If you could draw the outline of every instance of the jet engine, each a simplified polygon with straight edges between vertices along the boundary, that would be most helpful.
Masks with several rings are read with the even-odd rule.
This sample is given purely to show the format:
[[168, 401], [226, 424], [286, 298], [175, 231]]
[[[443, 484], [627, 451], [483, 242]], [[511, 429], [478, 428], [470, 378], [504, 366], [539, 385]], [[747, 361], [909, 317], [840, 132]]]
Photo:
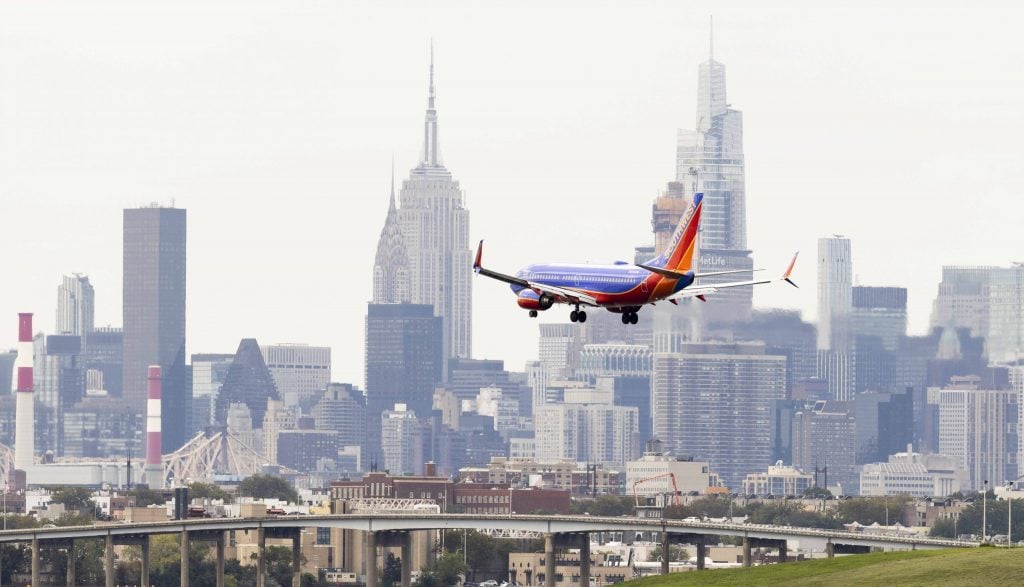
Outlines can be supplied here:
[[548, 310], [554, 303], [554, 298], [548, 294], [539, 294], [530, 289], [524, 289], [518, 293], [517, 303], [521, 308], [529, 310], [537, 310], [541, 311]]

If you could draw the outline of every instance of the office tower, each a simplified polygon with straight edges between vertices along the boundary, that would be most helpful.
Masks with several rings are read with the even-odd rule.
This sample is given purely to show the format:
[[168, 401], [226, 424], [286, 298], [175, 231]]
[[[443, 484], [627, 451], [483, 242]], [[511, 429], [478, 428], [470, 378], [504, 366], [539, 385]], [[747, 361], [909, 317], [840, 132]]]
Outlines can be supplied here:
[[469, 212], [466, 208], [461, 187], [441, 161], [439, 150], [438, 127], [432, 56], [431, 57], [429, 91], [424, 130], [424, 143], [420, 162], [402, 183], [397, 218], [401, 234], [400, 240], [394, 228], [393, 204], [379, 243], [374, 272], [374, 301], [405, 302], [432, 306], [434, 314], [442, 318], [442, 356], [445, 361], [452, 357], [467, 358], [471, 356], [472, 253], [469, 246]]
[[913, 423], [914, 415], [912, 390], [905, 390], [898, 393], [866, 391], [857, 394], [853, 402], [853, 410], [856, 426], [856, 460], [857, 464], [883, 462], [913, 442]]
[[282, 401], [269, 398], [266, 403], [266, 410], [263, 417], [261, 427], [264, 437], [263, 443], [264, 449], [263, 454], [270, 463], [279, 463], [277, 450], [278, 444], [278, 436], [282, 431], [293, 430], [297, 429], [297, 418], [294, 410], [286, 407]]
[[303, 473], [314, 473], [320, 471], [326, 471], [338, 461], [338, 432], [334, 430], [295, 429], [291, 430], [282, 430], [277, 434], [275, 450], [276, 457], [274, 461], [281, 465]]
[[652, 385], [654, 436], [664, 442], [667, 451], [679, 456], [707, 460], [729, 488], [738, 488], [747, 473], [763, 470], [772, 457], [773, 413], [775, 402], [786, 398], [786, 360], [784, 356], [767, 354], [764, 343], [691, 343], [685, 345], [679, 354], [655, 354]]
[[980, 377], [953, 377], [949, 385], [938, 391], [939, 415], [939, 452], [957, 458], [969, 476], [968, 489], [983, 490], [986, 479], [989, 488], [1017, 478], [1019, 474], [1017, 465], [1019, 413], [1018, 393], [1010, 389], [979, 389]]
[[187, 409], [190, 402], [185, 361], [186, 304], [186, 210], [154, 206], [123, 211], [123, 375], [122, 394], [125, 401], [142, 413], [146, 402], [148, 366], [159, 365], [163, 372], [162, 414], [163, 449], [168, 452], [175, 450], [185, 442], [189, 430]]
[[614, 406], [609, 393], [599, 397], [586, 397], [585, 393], [580, 397], [568, 397], [566, 402], [559, 404], [547, 404], [536, 408], [534, 412], [536, 459], [541, 462], [556, 462], [564, 459], [622, 467], [627, 462], [639, 456], [639, 414], [636, 407]]
[[938, 293], [933, 305], [930, 324], [932, 329], [939, 327], [968, 328], [973, 336], [987, 338], [989, 325], [989, 284], [992, 273], [998, 267], [990, 266], [942, 266], [942, 280], [938, 287]]
[[[724, 65], [714, 59], [712, 42], [708, 60], [699, 66], [697, 95], [698, 103], [695, 129], [678, 131], [676, 181], [680, 186], [670, 185], [668, 195], [690, 199], [695, 192], [704, 192], [704, 201], [697, 271], [750, 270], [754, 268], [746, 240], [745, 166], [743, 148], [743, 128], [742, 113], [730, 107], [726, 97], [726, 74]], [[752, 288], [734, 288], [715, 295], [714, 301], [701, 308], [707, 322], [730, 322], [748, 317], [752, 307]], [[734, 280], [735, 274], [704, 279], [704, 285]]]
[[339, 448], [352, 447], [356, 449], [357, 460], [356, 467], [360, 467], [363, 454], [366, 450], [367, 413], [366, 400], [362, 392], [350, 384], [330, 383], [317, 403], [311, 410], [311, 414], [315, 420], [315, 429], [338, 431], [337, 443]]
[[653, 362], [653, 355], [649, 346], [608, 343], [610, 344], [585, 344], [580, 355], [578, 375], [594, 384], [603, 380], [613, 387], [614, 405], [638, 408], [639, 442], [644, 443], [652, 438], [653, 434], [651, 414], [651, 373]]
[[228, 410], [231, 405], [241, 403], [248, 408], [252, 421], [252, 428], [260, 428], [264, 420], [264, 416], [268, 408], [268, 400], [280, 400], [278, 392], [255, 339], [242, 339], [216, 399], [214, 421], [219, 426], [227, 421]]
[[82, 336], [56, 335], [44, 336], [40, 334], [35, 337], [35, 398], [40, 411], [36, 413], [37, 427], [37, 449], [41, 452], [52, 451], [57, 457], [64, 454], [64, 414], [67, 409], [82, 399], [85, 394], [85, 372], [81, 355]]
[[895, 351], [899, 339], [907, 334], [907, 289], [900, 287], [875, 287], [853, 286], [850, 322], [851, 333], [855, 340], [861, 337], [876, 337], [880, 339], [884, 348], [889, 351]]
[[98, 371], [102, 374], [103, 390], [113, 397], [122, 397], [123, 371], [123, 332], [121, 328], [101, 327], [87, 332], [83, 337], [83, 350], [82, 359], [86, 370]]
[[62, 335], [74, 335], [83, 336], [94, 328], [95, 293], [87, 275], [75, 274], [71, 276], [63, 276], [62, 284], [58, 288], [56, 333]]
[[395, 198], [394, 171], [392, 168], [392, 179], [389, 206], [385, 222], [378, 241], [373, 272], [373, 303], [379, 304], [388, 303], [410, 303], [411, 299], [409, 257], [406, 246]]
[[801, 385], [817, 377], [816, 331], [814, 325], [803, 320], [799, 311], [773, 310], [755, 310], [749, 319], [732, 325], [732, 332], [734, 340], [757, 340], [765, 342], [767, 354], [787, 356], [787, 388], [791, 397], [794, 385]]
[[279, 394], [287, 407], [301, 406], [305, 412], [314, 404], [331, 379], [331, 349], [327, 347], [311, 346], [302, 344], [261, 345], [261, 351], [268, 368], [275, 382]]
[[422, 447], [422, 435], [421, 424], [415, 413], [408, 410], [406, 405], [400, 403], [394, 405], [392, 409], [385, 410], [380, 415], [381, 425], [381, 450], [384, 468], [396, 476], [408, 473], [421, 474], [424, 461]]
[[398, 403], [405, 404], [409, 410], [426, 418], [430, 416], [434, 390], [443, 378], [443, 341], [442, 319], [434, 315], [432, 306], [420, 304], [369, 304], [366, 321], [365, 364], [365, 375], [367, 410], [367, 438], [365, 460], [378, 463], [382, 459], [381, 446], [381, 414]]
[[452, 359], [448, 364], [448, 376], [443, 388], [453, 394], [457, 400], [475, 400], [481, 389], [491, 387], [498, 387], [507, 398], [514, 398], [518, 401], [523, 392], [525, 385], [504, 368], [504, 361], [487, 359]]
[[533, 380], [533, 391], [532, 404], [535, 409], [546, 402], [546, 389], [551, 383], [572, 378], [578, 363], [581, 342], [577, 325], [571, 324], [539, 324], [540, 335], [538, 346], [539, 370]]
[[245, 403], [231, 403], [226, 412], [225, 422], [228, 433], [236, 437], [242, 444], [251, 448], [262, 455], [264, 448], [262, 430], [254, 426], [253, 414]]
[[17, 357], [17, 351], [0, 352], [0, 397], [10, 395], [12, 391], [12, 384], [14, 380], [14, 364]]
[[856, 426], [851, 404], [847, 402], [831, 401], [817, 401], [811, 408], [795, 414], [792, 423], [792, 440], [793, 466], [808, 471], [827, 467], [828, 481], [830, 486], [840, 485], [842, 494], [854, 495], [858, 493], [859, 474], [856, 465]]
[[226, 354], [193, 354], [191, 358], [192, 380], [192, 404], [191, 417], [192, 429], [189, 434], [194, 435], [210, 426], [215, 424], [214, 419], [216, 400], [236, 355]]
[[130, 450], [134, 457], [141, 460], [145, 443], [145, 431], [146, 419], [145, 414], [120, 398], [105, 396], [90, 396], [83, 399], [66, 410], [63, 417], [64, 435], [63, 453], [66, 458], [78, 458], [106, 459], [126, 456]]
[[617, 376], [650, 377], [652, 367], [653, 355], [649, 346], [609, 343], [607, 344], [584, 344], [580, 353], [578, 373], [581, 377], [591, 379], [602, 376]]
[[[1019, 361], [1008, 367], [1008, 386], [1017, 397], [1018, 406], [1024, 406], [1024, 361]], [[1017, 462], [1020, 472], [1024, 473], [1024, 438], [1024, 417], [1020, 417], [1018, 424], [1018, 430], [1017, 432], [1019, 445]]]
[[850, 239], [839, 235], [832, 237], [819, 238], [818, 246], [818, 350], [848, 351], [850, 347], [850, 321], [852, 309], [852, 264]]
[[886, 461], [866, 464], [860, 469], [860, 496], [907, 495], [918, 498], [946, 497], [961, 491], [966, 485], [966, 474], [957, 459], [946, 455], [912, 452], [912, 445], [906, 445], [905, 451], [892, 454]]
[[1019, 361], [1024, 358], [1024, 263], [1015, 263], [1012, 267], [993, 269], [989, 284], [989, 320], [988, 335], [986, 339], [989, 361], [995, 363]]
[[852, 399], [853, 387], [853, 342], [850, 329], [850, 322], [852, 307], [852, 265], [850, 239], [839, 235], [818, 239], [818, 373], [820, 378], [827, 380], [831, 397], [842, 402]]

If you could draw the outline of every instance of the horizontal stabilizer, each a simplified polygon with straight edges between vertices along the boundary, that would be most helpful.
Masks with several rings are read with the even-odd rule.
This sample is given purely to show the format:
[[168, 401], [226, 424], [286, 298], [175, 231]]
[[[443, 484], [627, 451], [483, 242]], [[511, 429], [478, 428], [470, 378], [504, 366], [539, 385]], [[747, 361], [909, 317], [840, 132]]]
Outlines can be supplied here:
[[714, 276], [757, 272], [765, 270], [763, 269], [741, 269], [739, 270], [730, 270], [714, 272], [700, 273], [697, 274], [693, 277], [698, 278]]

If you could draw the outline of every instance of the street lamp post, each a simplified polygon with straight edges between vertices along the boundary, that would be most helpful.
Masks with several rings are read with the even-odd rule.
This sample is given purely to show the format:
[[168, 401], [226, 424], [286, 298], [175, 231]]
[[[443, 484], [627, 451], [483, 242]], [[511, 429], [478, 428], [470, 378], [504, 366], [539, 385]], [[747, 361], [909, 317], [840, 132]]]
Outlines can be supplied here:
[[983, 495], [983, 511], [982, 534], [982, 543], [987, 543], [987, 490], [988, 480], [986, 479], [983, 483], [984, 490]]

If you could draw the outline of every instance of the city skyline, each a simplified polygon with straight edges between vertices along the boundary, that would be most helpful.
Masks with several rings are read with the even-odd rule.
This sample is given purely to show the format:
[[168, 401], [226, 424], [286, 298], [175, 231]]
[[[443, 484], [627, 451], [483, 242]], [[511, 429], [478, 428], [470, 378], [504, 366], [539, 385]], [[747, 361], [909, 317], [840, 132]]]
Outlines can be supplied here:
[[[674, 168], [676, 128], [690, 128], [697, 99], [693, 76], [707, 56], [707, 10], [654, 3], [623, 15], [600, 5], [588, 11], [572, 48], [559, 44], [555, 32], [573, 11], [559, 6], [546, 22], [534, 23], [535, 45], [528, 51], [471, 11], [467, 31], [446, 22], [459, 10], [447, 5], [424, 17], [419, 8], [395, 17], [402, 42], [370, 59], [350, 59], [358, 42], [382, 50], [363, 32], [348, 45], [336, 40], [355, 22], [381, 13], [369, 7], [294, 13], [281, 6], [262, 9], [236, 23], [199, 8], [182, 8], [158, 26], [136, 12], [85, 16], [84, 22], [34, 6], [0, 8], [0, 34], [10, 47], [0, 57], [7, 107], [0, 108], [0, 124], [10, 130], [0, 142], [0, 225], [6, 241], [33, 252], [8, 264], [20, 287], [0, 290], [0, 311], [35, 311], [38, 330], [54, 334], [52, 288], [65, 273], [87, 273], [96, 291], [96, 325], [120, 325], [120, 210], [157, 200], [189, 210], [188, 353], [232, 352], [242, 337], [330, 346], [336, 353], [335, 380], [361, 382], [363, 306], [371, 297], [372, 258], [387, 202], [392, 151], [401, 170], [418, 160], [424, 72], [431, 33], [437, 46], [438, 87], [444, 101], [445, 161], [456, 170], [474, 216], [470, 239], [489, 238], [491, 265], [514, 268], [555, 252], [561, 261], [628, 259], [633, 247], [651, 242], [648, 210]], [[885, 23], [837, 9], [793, 10], [810, 13], [777, 34], [753, 5], [717, 13], [716, 59], [728, 64], [730, 91], [744, 110], [748, 245], [757, 252], [756, 266], [779, 271], [794, 249], [805, 251], [796, 273], [800, 292], [771, 288], [755, 293], [755, 306], [797, 307], [814, 320], [814, 239], [837, 231], [849, 235], [856, 249], [854, 284], [906, 286], [911, 333], [925, 330], [943, 265], [1007, 265], [1014, 260], [1012, 214], [1001, 213], [1022, 179], [1012, 169], [1020, 147], [1012, 143], [1022, 116], [1006, 106], [1020, 101], [1022, 87], [1011, 77], [992, 83], [1020, 54], [1001, 45], [1001, 22], [969, 45], [949, 32], [981, 25], [982, 14], [940, 15], [923, 27], [905, 6], [886, 13]], [[503, 288], [474, 285], [474, 357], [503, 359], [515, 371], [535, 355], [536, 325], [517, 312]], [[652, 32], [621, 43], [604, 43], [602, 34], [641, 23]], [[221, 86], [209, 86], [250, 50], [262, 66], [245, 65]], [[197, 14], [211, 18], [176, 43], [176, 25]], [[50, 73], [44, 82], [23, 68], [32, 56]], [[72, 120], [61, 134], [47, 121], [58, 111]], [[46, 32], [23, 26], [52, 16], [54, 27]], [[255, 50], [247, 43], [264, 32], [271, 38]], [[926, 222], [905, 221], [928, 206]], [[968, 140], [967, 155], [949, 147]], [[302, 32], [304, 45], [284, 47]], [[37, 221], [11, 223], [16, 213]], [[850, 17], [837, 31], [828, 24]], [[0, 348], [16, 344], [5, 334]]]

